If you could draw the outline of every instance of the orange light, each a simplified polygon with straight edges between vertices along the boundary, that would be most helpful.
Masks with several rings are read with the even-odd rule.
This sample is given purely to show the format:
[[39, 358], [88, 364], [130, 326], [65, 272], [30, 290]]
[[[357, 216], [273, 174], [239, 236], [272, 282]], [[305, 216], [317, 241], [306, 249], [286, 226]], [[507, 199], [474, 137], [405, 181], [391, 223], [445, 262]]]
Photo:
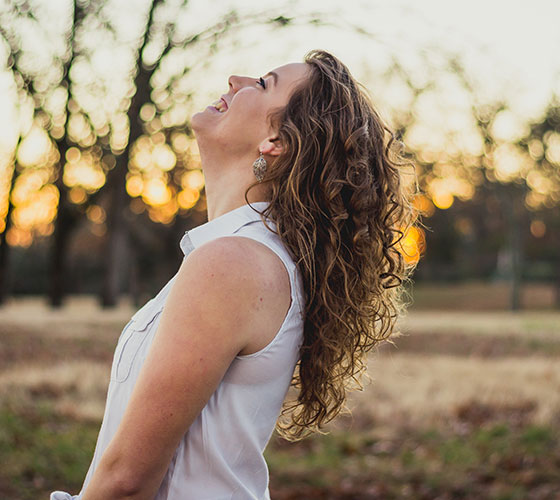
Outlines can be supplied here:
[[433, 215], [435, 211], [435, 207], [431, 200], [427, 197], [421, 194], [414, 198], [413, 202], [413, 206], [423, 215], [429, 217]]
[[84, 189], [80, 187], [72, 187], [69, 193], [69, 198], [72, 203], [77, 204], [81, 204], [85, 202], [87, 198], [87, 195]]
[[144, 184], [141, 175], [132, 175], [127, 179], [126, 184], [126, 190], [128, 194], [132, 197], [136, 197], [141, 195], [143, 190]]
[[104, 209], [97, 205], [92, 205], [87, 210], [86, 214], [89, 220], [96, 224], [100, 224], [104, 222], [106, 218], [106, 214]]
[[195, 205], [199, 198], [200, 194], [198, 190], [189, 189], [185, 189], [180, 192], [177, 199], [179, 206], [183, 209], [190, 209]]
[[194, 170], [190, 170], [185, 173], [182, 177], [181, 182], [182, 187], [185, 189], [189, 188], [193, 190], [197, 190], [199, 191], [203, 188], [204, 184], [204, 176], [201, 170], [196, 169]]
[[144, 185], [144, 188], [142, 198], [147, 204], [154, 206], [164, 205], [170, 200], [171, 196], [171, 192], [169, 188], [162, 179], [156, 178], [148, 180]]
[[29, 247], [32, 241], [32, 236], [31, 231], [26, 230], [16, 227], [11, 227], [8, 231], [6, 235], [6, 239], [9, 245], [14, 246]]
[[400, 246], [403, 253], [404, 260], [408, 263], [416, 263], [424, 252], [425, 250], [425, 235], [423, 230], [414, 226], [409, 228], [400, 242]]
[[440, 209], [447, 209], [451, 207], [454, 201], [454, 197], [451, 193], [443, 192], [437, 192], [432, 195], [432, 200], [435, 206]]
[[546, 233], [546, 225], [543, 221], [539, 220], [532, 220], [530, 226], [530, 231], [532, 235], [536, 238], [540, 238], [544, 236]]

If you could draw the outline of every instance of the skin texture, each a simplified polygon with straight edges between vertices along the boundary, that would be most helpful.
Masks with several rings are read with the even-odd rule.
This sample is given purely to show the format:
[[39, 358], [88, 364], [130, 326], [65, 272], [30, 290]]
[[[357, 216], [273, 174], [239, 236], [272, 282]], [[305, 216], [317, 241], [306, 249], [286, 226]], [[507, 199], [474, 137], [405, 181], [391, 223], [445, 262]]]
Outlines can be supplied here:
[[[288, 274], [281, 260], [265, 245], [245, 237], [222, 237], [210, 241], [193, 250], [183, 262], [165, 305], [155, 337], [118, 430], [105, 452], [83, 496], [83, 500], [153, 499], [180, 439], [204, 407], [236, 355], [255, 352], [263, 348], [274, 338], [284, 319], [290, 305], [290, 286]], [[229, 77], [230, 92], [226, 95], [230, 108], [224, 115], [208, 109], [193, 116], [192, 123], [197, 135], [205, 176], [210, 220], [245, 203], [243, 192], [253, 181], [252, 163], [261, 149], [270, 160], [282, 150], [266, 123], [266, 112], [272, 107], [285, 104], [293, 87], [307, 70], [304, 63], [275, 68], [280, 78], [276, 90], [271, 76], [266, 77], [267, 89], [263, 90], [255, 78], [234, 76]]]
[[[199, 148], [205, 180], [209, 220], [245, 204], [243, 194], [245, 190], [255, 179], [251, 166], [261, 151], [269, 165], [282, 151], [282, 145], [277, 139], [276, 132], [269, 127], [265, 115], [272, 109], [286, 105], [291, 93], [300, 82], [308, 77], [310, 70], [306, 63], [291, 63], [272, 69], [279, 75], [277, 84], [272, 76], [262, 75], [265, 82], [266, 90], [257, 82], [259, 77], [249, 77], [233, 75], [228, 78], [229, 92], [223, 96], [230, 106], [225, 114], [209, 108], [192, 116], [191, 123]], [[249, 202], [265, 200], [265, 182], [248, 193]]]

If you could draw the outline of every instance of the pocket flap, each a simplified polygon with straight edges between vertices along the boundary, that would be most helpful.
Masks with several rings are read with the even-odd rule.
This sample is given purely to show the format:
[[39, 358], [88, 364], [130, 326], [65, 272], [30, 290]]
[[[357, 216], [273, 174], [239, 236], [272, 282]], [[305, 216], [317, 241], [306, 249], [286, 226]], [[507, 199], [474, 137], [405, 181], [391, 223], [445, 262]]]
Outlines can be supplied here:
[[149, 335], [150, 327], [159, 316], [163, 308], [163, 304], [151, 303], [149, 302], [136, 313], [125, 327], [122, 333], [116, 348], [111, 373], [111, 379], [118, 382], [124, 382], [128, 377], [139, 350], [146, 339]]
[[151, 299], [139, 310], [133, 315], [130, 321], [130, 329], [137, 331], [142, 331], [147, 328], [163, 308], [163, 304], [161, 303], [156, 307], [153, 299]]

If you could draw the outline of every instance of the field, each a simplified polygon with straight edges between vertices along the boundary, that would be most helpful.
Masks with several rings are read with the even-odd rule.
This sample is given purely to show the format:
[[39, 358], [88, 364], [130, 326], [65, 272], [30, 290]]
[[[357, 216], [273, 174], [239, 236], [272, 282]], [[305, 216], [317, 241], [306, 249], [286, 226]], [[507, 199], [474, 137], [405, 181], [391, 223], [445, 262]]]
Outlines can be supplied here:
[[[328, 427], [330, 432], [293, 444], [274, 436], [266, 453], [271, 473], [270, 491], [273, 500], [353, 499], [560, 499], [560, 313], [549, 308], [550, 293], [542, 289], [526, 289], [525, 299], [534, 309], [514, 313], [498, 310], [504, 303], [504, 289], [475, 288], [417, 288], [418, 299], [401, 325], [403, 335], [380, 347], [369, 359], [370, 383], [349, 398], [352, 416], [344, 415]], [[53, 488], [78, 492], [90, 461], [104, 405], [110, 364], [117, 337], [133, 310], [126, 302], [113, 311], [100, 311], [91, 298], [75, 298], [62, 311], [49, 311], [39, 299], [16, 300], [0, 311], [0, 499], [19, 500], [46, 498]]]

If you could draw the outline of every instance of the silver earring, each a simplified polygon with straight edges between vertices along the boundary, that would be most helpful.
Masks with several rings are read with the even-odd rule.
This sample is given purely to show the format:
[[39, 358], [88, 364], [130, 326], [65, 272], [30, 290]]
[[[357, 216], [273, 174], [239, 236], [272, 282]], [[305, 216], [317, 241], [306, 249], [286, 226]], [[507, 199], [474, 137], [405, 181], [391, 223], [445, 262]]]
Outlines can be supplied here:
[[264, 157], [262, 152], [260, 152], [260, 156], [259, 157], [253, 164], [253, 169], [256, 179], [257, 177], [258, 182], [262, 182], [263, 178], [264, 178], [267, 166], [267, 163]]

